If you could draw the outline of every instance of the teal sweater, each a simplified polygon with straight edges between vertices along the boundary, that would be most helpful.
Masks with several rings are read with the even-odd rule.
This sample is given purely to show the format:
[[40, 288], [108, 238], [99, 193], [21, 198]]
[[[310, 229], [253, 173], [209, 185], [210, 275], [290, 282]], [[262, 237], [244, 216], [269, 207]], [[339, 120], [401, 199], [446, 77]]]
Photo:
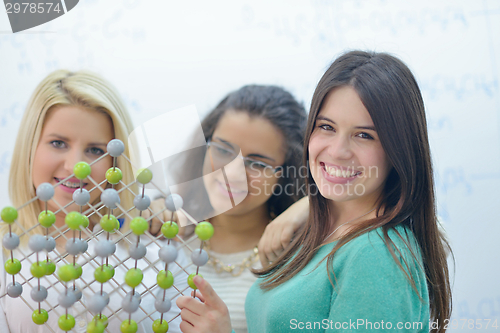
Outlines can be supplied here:
[[249, 290], [246, 300], [245, 307], [249, 333], [312, 332], [332, 331], [339, 332], [381, 332], [390, 330], [394, 332], [429, 332], [429, 295], [419, 249], [413, 234], [402, 227], [396, 227], [400, 234], [408, 240], [417, 256], [418, 262], [411, 258], [408, 248], [392, 229], [388, 234], [409, 264], [411, 273], [416, 283], [418, 295], [393, 258], [384, 242], [381, 229], [377, 229], [358, 237], [342, 247], [334, 256], [333, 267], [337, 281], [334, 289], [328, 278], [325, 259], [315, 270], [316, 265], [330, 253], [336, 243], [331, 243], [321, 247], [304, 269], [288, 281], [268, 291], [263, 291], [259, 286], [263, 278], [258, 279]]

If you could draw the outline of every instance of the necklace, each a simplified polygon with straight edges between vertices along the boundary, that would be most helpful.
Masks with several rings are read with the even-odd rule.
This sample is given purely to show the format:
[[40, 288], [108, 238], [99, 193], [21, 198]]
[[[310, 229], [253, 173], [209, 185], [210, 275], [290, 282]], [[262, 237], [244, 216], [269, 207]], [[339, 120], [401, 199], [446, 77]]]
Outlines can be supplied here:
[[208, 242], [204, 242], [204, 246], [207, 251], [209, 258], [208, 263], [212, 265], [217, 273], [227, 272], [228, 273], [235, 277], [240, 276], [246, 269], [251, 267], [258, 259], [258, 248], [259, 247], [255, 246], [250, 256], [246, 258], [244, 258], [242, 262], [238, 264], [226, 264], [219, 259], [213, 256], [210, 252], [210, 248]]
[[366, 213], [360, 216], [346, 222], [340, 225], [331, 233], [325, 238], [325, 241], [330, 237], [341, 227], [347, 224], [363, 217], [367, 215], [376, 209], [374, 208], [372, 209]]

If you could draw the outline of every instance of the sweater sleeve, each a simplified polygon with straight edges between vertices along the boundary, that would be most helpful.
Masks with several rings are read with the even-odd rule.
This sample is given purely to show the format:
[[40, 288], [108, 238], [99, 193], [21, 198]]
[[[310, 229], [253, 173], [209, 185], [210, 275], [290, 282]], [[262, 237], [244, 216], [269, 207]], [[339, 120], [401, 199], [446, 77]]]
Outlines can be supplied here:
[[[331, 301], [328, 330], [338, 332], [367, 332], [392, 330], [410, 332], [423, 332], [428, 331], [429, 318], [425, 319], [428, 312], [427, 294], [420, 298], [403, 272], [393, 258], [386, 245], [381, 241], [374, 244], [369, 243], [358, 249], [345, 263], [344, 268], [332, 275], [332, 280], [336, 282]], [[423, 277], [410, 273], [416, 279], [417, 291]], [[410, 266], [415, 262], [411, 259]], [[422, 289], [418, 293], [422, 295]]]

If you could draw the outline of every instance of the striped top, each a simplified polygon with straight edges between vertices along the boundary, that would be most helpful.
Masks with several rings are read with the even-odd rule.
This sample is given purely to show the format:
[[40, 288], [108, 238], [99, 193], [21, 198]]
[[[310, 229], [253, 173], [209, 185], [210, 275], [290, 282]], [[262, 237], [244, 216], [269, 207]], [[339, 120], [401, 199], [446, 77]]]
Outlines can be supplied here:
[[[242, 274], [236, 277], [230, 273], [225, 271], [218, 273], [213, 265], [210, 262], [205, 265], [200, 267], [199, 272], [210, 284], [218, 295], [224, 301], [228, 308], [230, 316], [232, 327], [235, 333], [248, 333], [244, 306], [247, 293], [250, 288], [257, 278], [249, 269], [245, 269]], [[255, 250], [251, 250], [228, 254], [224, 254], [216, 253], [212, 251], [208, 251], [211, 258], [216, 258], [226, 265], [240, 265], [245, 258], [249, 258]], [[199, 242], [197, 239], [189, 243], [192, 249], [200, 248]], [[252, 268], [261, 268], [260, 260], [256, 259]], [[188, 251], [187, 256], [191, 256], [191, 251], [186, 249]]]

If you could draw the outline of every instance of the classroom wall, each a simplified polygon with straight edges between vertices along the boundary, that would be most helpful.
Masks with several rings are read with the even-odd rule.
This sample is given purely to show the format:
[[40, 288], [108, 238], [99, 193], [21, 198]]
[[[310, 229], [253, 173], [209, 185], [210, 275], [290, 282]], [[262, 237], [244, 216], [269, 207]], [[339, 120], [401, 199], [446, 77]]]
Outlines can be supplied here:
[[[464, 331], [476, 326], [463, 319], [500, 320], [500, 290], [499, 279], [500, 227], [498, 189], [500, 185], [500, 93], [499, 88], [500, 62], [500, 0], [471, 1], [459, 0], [370, 0], [232, 1], [82, 0], [75, 8], [53, 21], [26, 31], [13, 34], [6, 14], [0, 9], [0, 207], [8, 203], [8, 173], [16, 135], [27, 100], [39, 81], [55, 68], [90, 69], [100, 73], [113, 82], [123, 96], [137, 126], [167, 111], [194, 104], [202, 118], [227, 92], [248, 83], [277, 84], [289, 89], [308, 107], [316, 83], [331, 61], [342, 52], [356, 48], [390, 52], [405, 61], [415, 74], [422, 90], [426, 106], [434, 166], [439, 215], [452, 243], [456, 265], [452, 267], [454, 302], [453, 317]], [[498, 331], [484, 328], [480, 331]]]

